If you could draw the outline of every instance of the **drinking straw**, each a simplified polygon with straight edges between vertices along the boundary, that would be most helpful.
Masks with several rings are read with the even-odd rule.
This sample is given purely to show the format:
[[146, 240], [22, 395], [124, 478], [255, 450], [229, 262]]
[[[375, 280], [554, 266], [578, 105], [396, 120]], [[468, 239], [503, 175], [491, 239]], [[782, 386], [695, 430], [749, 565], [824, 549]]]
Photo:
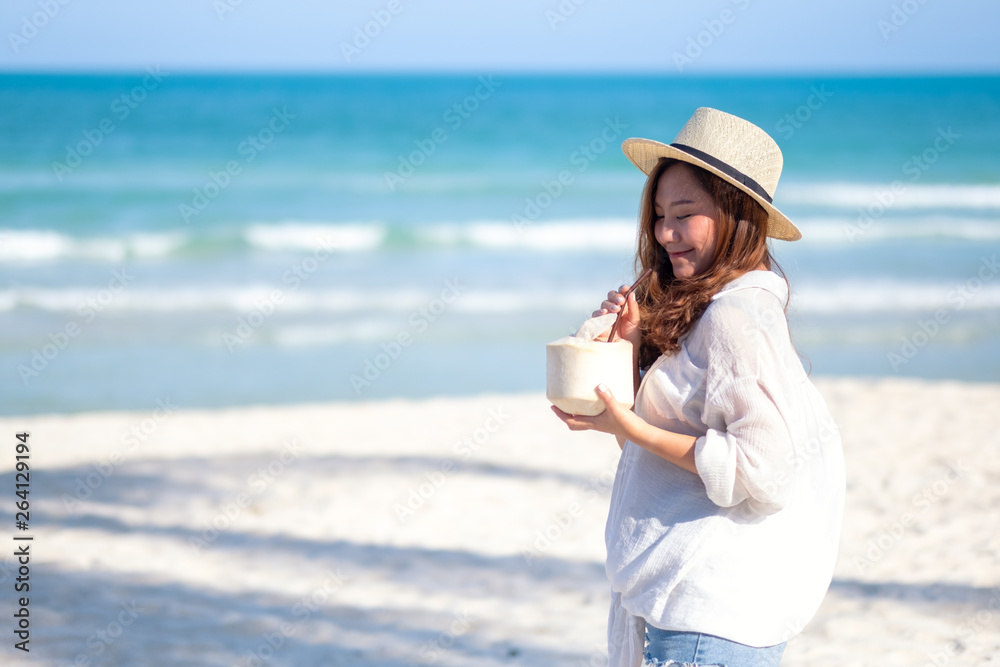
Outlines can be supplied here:
[[628, 296], [653, 272], [653, 268], [651, 267], [645, 270], [624, 294], [625, 302], [619, 311], [611, 329], [608, 340], [609, 343], [613, 341], [616, 332], [621, 318], [628, 300]]

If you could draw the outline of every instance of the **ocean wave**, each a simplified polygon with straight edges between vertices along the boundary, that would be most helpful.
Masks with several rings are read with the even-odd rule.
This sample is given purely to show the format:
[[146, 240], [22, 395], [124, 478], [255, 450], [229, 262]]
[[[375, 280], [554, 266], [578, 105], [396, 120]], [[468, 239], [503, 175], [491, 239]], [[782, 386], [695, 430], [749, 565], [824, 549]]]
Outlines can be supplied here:
[[969, 310], [1000, 310], [1000, 284], [986, 283], [972, 276], [969, 280], [949, 284], [887, 281], [854, 281], [824, 284], [813, 283], [804, 281], [793, 287], [792, 305], [795, 311], [810, 314], [882, 313], [889, 314], [894, 313]]
[[30, 230], [0, 229], [0, 261], [23, 263], [49, 262], [63, 260], [83, 260], [118, 264], [127, 259], [156, 259], [183, 255], [193, 250], [203, 257], [205, 253], [223, 254], [245, 252], [247, 248], [262, 252], [308, 252], [322, 249], [333, 252], [361, 252], [373, 250], [383, 246], [386, 238], [386, 228], [377, 224], [325, 224], [297, 223], [268, 225], [255, 223], [235, 230], [210, 230], [200, 233], [181, 231], [161, 233], [132, 233], [113, 237], [107, 236], [79, 237], [48, 229]]
[[951, 216], [923, 216], [917, 217], [874, 219], [830, 217], [826, 218], [810, 217], [794, 221], [803, 233], [802, 243], [841, 243], [875, 242], [890, 239], [894, 240], [949, 239], [965, 241], [989, 241], [1000, 240], [1000, 219], [962, 218]]
[[[257, 223], [220, 229], [174, 231], [159, 233], [132, 233], [119, 236], [79, 237], [52, 230], [0, 230], [0, 262], [30, 263], [78, 260], [108, 263], [189, 256], [205, 259], [248, 252], [305, 255], [322, 250], [337, 253], [369, 253], [384, 250], [420, 251], [438, 249], [471, 249], [495, 252], [623, 254], [632, 255], [636, 241], [636, 221], [624, 218], [580, 218], [528, 223], [519, 226], [510, 221], [478, 220], [465, 223], [404, 224], [370, 223]], [[803, 232], [802, 244], [869, 243], [892, 239], [951, 239], [976, 242], [1000, 240], [1000, 217], [950, 216], [934, 214], [900, 216], [896, 214], [867, 221], [855, 215], [807, 216], [794, 220]]]
[[386, 237], [386, 231], [382, 225], [376, 223], [368, 224], [291, 223], [281, 224], [251, 224], [244, 233], [245, 240], [252, 246], [266, 250], [314, 250], [321, 247], [340, 252], [365, 251], [375, 249], [382, 245]]
[[518, 224], [508, 221], [477, 221], [462, 225], [454, 224], [439, 224], [416, 229], [416, 237], [424, 243], [439, 246], [468, 246], [495, 250], [518, 249], [547, 252], [609, 251], [631, 250], [635, 247], [636, 221], [616, 218], [604, 219], [566, 219], [553, 222]]
[[830, 183], [795, 183], [779, 188], [774, 201], [779, 208], [789, 205], [803, 205], [850, 209], [881, 207], [898, 210], [907, 209], [1000, 209], [1000, 184], [916, 184], [899, 180], [894, 192], [892, 184]]
[[338, 253], [372, 252], [382, 249], [474, 248], [483, 250], [549, 252], [631, 252], [635, 243], [635, 221], [621, 219], [570, 219], [544, 223], [530, 223], [519, 226], [509, 221], [487, 221], [389, 226], [383, 223], [256, 223], [227, 229], [162, 233], [137, 233], [115, 237], [77, 237], [53, 230], [0, 230], [0, 260], [21, 263], [46, 262], [70, 259], [117, 263], [127, 259], [145, 259], [184, 255], [195, 249], [200, 256], [246, 252], [281, 253], [308, 253], [323, 250]]
[[100, 237], [78, 239], [52, 230], [0, 230], [0, 261], [15, 262], [45, 262], [67, 258], [114, 262], [120, 262], [128, 258], [155, 258], [168, 256], [184, 243], [184, 235], [180, 233], [168, 233], [164, 234], [142, 233], [126, 235], [118, 238]]
[[[341, 289], [315, 290], [293, 290], [271, 285], [129, 289], [113, 294], [101, 288], [57, 288], [19, 287], [0, 290], [0, 311], [26, 308], [57, 312], [76, 312], [90, 308], [113, 312], [158, 313], [221, 311], [245, 313], [255, 310], [278, 311], [285, 314], [304, 313], [324, 313], [379, 312], [403, 314], [417, 312], [430, 306], [440, 308], [441, 291], [429, 291], [414, 289], [368, 290], [364, 291]], [[449, 290], [447, 309], [463, 313], [499, 313], [594, 309], [596, 294], [582, 291], [552, 292], [489, 290], [460, 291], [456, 299]]]
[[248, 286], [187, 287], [165, 288], [128, 288], [114, 295], [102, 288], [52, 288], [20, 287], [0, 290], [0, 310], [9, 310], [19, 307], [31, 308], [49, 311], [78, 311], [89, 306], [102, 311], [171, 313], [176, 312], [221, 311], [246, 312], [256, 309], [272, 307], [283, 312], [348, 312], [363, 308], [377, 311], [404, 312], [418, 308], [430, 300], [428, 294], [416, 290], [356, 291], [352, 290], [294, 291], [271, 285]]
[[[322, 314], [346, 315], [352, 313], [380, 314], [398, 317], [428, 311], [436, 315], [443, 312], [479, 316], [565, 312], [587, 317], [604, 295], [597, 290], [561, 290], [553, 288], [525, 288], [521, 290], [466, 289], [448, 303], [441, 300], [441, 290], [403, 289], [369, 290], [364, 291], [341, 289], [311, 290], [285, 290], [273, 285], [186, 287], [151, 289], [129, 288], [116, 295], [102, 294], [100, 289], [19, 287], [0, 290], [0, 312], [21, 308], [73, 313], [89, 308], [110, 312], [148, 314], [215, 312], [246, 314], [255, 310], [287, 316]], [[1000, 310], [1000, 280], [996, 282], [972, 280], [948, 284], [893, 281], [849, 281], [822, 283], [804, 280], [793, 285], [792, 307], [795, 312], [808, 314], [925, 312], [939, 310]]]
[[341, 324], [317, 325], [299, 325], [278, 327], [270, 337], [279, 347], [308, 347], [341, 344], [351, 342], [367, 342], [394, 339], [400, 332], [400, 326], [398, 321], [372, 319], [367, 319]]

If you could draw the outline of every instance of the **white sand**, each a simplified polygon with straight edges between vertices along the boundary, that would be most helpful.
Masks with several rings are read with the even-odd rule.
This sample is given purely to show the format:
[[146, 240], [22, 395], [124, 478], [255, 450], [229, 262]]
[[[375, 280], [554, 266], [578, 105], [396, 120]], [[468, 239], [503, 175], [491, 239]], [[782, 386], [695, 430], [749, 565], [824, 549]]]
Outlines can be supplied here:
[[[602, 665], [608, 587], [603, 572], [603, 528], [618, 449], [610, 436], [570, 433], [550, 412], [542, 395], [498, 395], [471, 398], [176, 412], [156, 423], [151, 411], [0, 419], [0, 437], [12, 443], [15, 431], [31, 431], [32, 494], [31, 658], [12, 649], [13, 574], [3, 571], [0, 664], [78, 665]], [[789, 646], [783, 666], [986, 664], [1000, 652], [1000, 436], [992, 420], [1000, 409], [1000, 386], [907, 381], [818, 380], [844, 433], [849, 479], [845, 530], [834, 584], [817, 618]], [[13, 523], [13, 446], [1, 457], [4, 515]], [[122, 441], [131, 428], [145, 426], [146, 440]], [[126, 457], [115, 466], [103, 463], [116, 453]]]

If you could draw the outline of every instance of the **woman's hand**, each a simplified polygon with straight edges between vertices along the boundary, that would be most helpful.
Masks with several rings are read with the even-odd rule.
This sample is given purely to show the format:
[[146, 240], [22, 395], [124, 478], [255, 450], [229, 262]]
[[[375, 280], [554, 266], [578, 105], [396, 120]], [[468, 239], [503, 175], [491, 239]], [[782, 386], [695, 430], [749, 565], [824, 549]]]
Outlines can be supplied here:
[[637, 415], [631, 410], [617, 403], [612, 394], [602, 383], [595, 390], [606, 406], [606, 410], [598, 416], [584, 416], [567, 414], [552, 405], [552, 409], [572, 431], [594, 430], [615, 435], [618, 441], [619, 447], [623, 447], [625, 440], [629, 440], [637, 445], [694, 474], [698, 474], [695, 462], [695, 448], [697, 437], [680, 434], [655, 427]]
[[[600, 309], [593, 312], [592, 317], [596, 317], [609, 313], [618, 313], [623, 310], [615, 336], [631, 342], [637, 354], [641, 340], [640, 319], [639, 307], [633, 293], [628, 295], [627, 302], [624, 295], [629, 289], [629, 285], [623, 285], [616, 291], [609, 291], [607, 299], [602, 302]], [[598, 337], [599, 340], [606, 340], [610, 334], [610, 328]]]
[[618, 403], [608, 388], [601, 384], [596, 387], [595, 391], [605, 404], [606, 408], [600, 415], [591, 416], [574, 415], [564, 412], [555, 406], [551, 406], [556, 415], [573, 431], [594, 430], [615, 435], [619, 442], [619, 447], [623, 446], [625, 440], [629, 438], [630, 434], [642, 419], [629, 409]]

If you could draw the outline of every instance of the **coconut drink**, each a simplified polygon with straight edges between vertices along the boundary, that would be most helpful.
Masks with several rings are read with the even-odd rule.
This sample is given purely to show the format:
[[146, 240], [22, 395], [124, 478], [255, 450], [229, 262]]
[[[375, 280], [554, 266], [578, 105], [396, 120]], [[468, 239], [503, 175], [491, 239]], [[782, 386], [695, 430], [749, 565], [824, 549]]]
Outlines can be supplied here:
[[595, 389], [599, 383], [606, 385], [619, 403], [628, 408], [632, 407], [634, 393], [632, 359], [632, 344], [624, 340], [609, 342], [584, 338], [578, 335], [562, 337], [546, 345], [546, 396], [550, 402], [561, 410], [571, 414], [593, 416], [602, 413], [606, 408], [604, 401], [596, 394]]

